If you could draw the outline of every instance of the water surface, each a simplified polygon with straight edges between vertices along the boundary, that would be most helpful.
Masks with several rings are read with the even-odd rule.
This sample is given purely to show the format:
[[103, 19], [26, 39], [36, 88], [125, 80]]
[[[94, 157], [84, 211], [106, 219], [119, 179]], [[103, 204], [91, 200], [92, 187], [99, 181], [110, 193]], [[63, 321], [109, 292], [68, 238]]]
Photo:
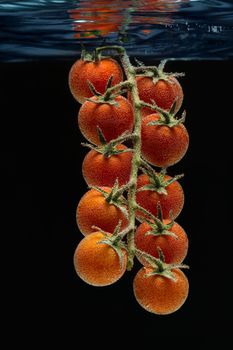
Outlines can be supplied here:
[[152, 56], [159, 59], [163, 58], [188, 59], [228, 59], [233, 57], [233, 2], [228, 0], [223, 1], [209, 0], [205, 1], [191, 0], [96, 0], [62, 1], [48, 0], [37, 0], [33, 1], [0, 1], [0, 59], [6, 61], [14, 61], [38, 59], [54, 59], [73, 58], [80, 54], [81, 43], [88, 47], [93, 47], [104, 44], [115, 44], [125, 46], [130, 54]]

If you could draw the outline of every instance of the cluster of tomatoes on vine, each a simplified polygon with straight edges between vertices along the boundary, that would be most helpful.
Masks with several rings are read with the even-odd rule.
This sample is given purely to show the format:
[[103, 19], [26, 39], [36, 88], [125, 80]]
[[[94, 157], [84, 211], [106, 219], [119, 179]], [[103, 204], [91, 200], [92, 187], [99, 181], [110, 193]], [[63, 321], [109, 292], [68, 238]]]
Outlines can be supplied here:
[[[80, 232], [85, 236], [78, 245], [74, 255], [75, 270], [81, 279], [94, 286], [107, 286], [117, 281], [126, 272], [129, 253], [127, 244], [126, 233], [133, 230], [134, 253], [143, 266], [135, 276], [133, 284], [134, 294], [140, 305], [148, 311], [158, 314], [169, 314], [180, 308], [187, 298], [189, 286], [187, 278], [179, 267], [187, 267], [182, 264], [188, 249], [188, 239], [184, 230], [175, 220], [182, 210], [184, 203], [184, 192], [178, 180], [182, 175], [171, 177], [166, 172], [166, 168], [178, 162], [185, 154], [188, 148], [189, 136], [184, 124], [185, 115], [177, 116], [183, 101], [183, 90], [177, 79], [178, 74], [164, 73], [164, 61], [158, 66], [148, 67], [137, 61], [138, 65], [130, 68], [133, 73], [141, 105], [140, 115], [141, 121], [140, 137], [141, 143], [138, 165], [138, 173], [135, 185], [135, 197], [137, 205], [134, 209], [138, 227], [132, 222], [128, 208], [128, 198], [124, 195], [132, 184], [132, 160], [135, 155], [133, 145], [135, 119], [133, 94], [130, 87], [126, 86], [122, 66], [114, 59], [84, 52], [71, 68], [69, 75], [69, 84], [72, 95], [81, 105], [78, 116], [78, 124], [81, 132], [88, 142], [83, 145], [90, 148], [83, 161], [82, 172], [89, 189], [79, 201], [76, 214], [77, 222]], [[161, 171], [156, 171], [152, 166], [160, 167]]]

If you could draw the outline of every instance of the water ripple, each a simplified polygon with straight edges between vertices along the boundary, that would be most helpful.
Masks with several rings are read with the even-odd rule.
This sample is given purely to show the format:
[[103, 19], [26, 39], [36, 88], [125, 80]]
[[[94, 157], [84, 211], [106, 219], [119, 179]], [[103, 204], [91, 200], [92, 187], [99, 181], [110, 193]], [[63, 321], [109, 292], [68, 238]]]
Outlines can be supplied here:
[[39, 0], [35, 1], [0, 1], [0, 59], [4, 61], [17, 61], [30, 59], [67, 58], [78, 57], [82, 43], [91, 48], [104, 43], [122, 45], [126, 47], [129, 53], [133, 55], [152, 55], [156, 58], [197, 59], [226, 59], [233, 58], [233, 2], [212, 0], [207, 1], [189, 0], [117, 0], [82, 0], [78, 1]]

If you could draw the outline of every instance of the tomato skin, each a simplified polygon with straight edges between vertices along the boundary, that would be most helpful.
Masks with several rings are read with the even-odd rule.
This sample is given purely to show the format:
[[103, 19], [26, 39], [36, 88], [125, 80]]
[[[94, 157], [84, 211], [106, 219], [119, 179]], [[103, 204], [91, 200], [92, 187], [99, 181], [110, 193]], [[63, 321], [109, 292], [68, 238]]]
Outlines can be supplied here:
[[[128, 152], [122, 153], [105, 158], [104, 155], [94, 150], [90, 150], [87, 154], [84, 159], [82, 166], [82, 170], [83, 176], [85, 180], [88, 185], [97, 186], [105, 186], [112, 187], [118, 177], [119, 186], [121, 186], [129, 181], [130, 177], [132, 158], [132, 152]], [[125, 150], [128, 148], [124, 145], [117, 145], [116, 148], [118, 150]]]
[[109, 58], [105, 58], [107, 59], [102, 59], [96, 62], [86, 61], [80, 59], [75, 62], [72, 66], [69, 73], [68, 81], [71, 92], [73, 96], [78, 102], [82, 104], [85, 102], [85, 98], [89, 98], [93, 96], [93, 94], [90, 89], [87, 82], [88, 79], [99, 93], [103, 94], [105, 91], [106, 85], [111, 75], [113, 75], [112, 86], [113, 86], [123, 81], [123, 73], [121, 67], [116, 60]]
[[189, 286], [188, 279], [180, 269], [173, 269], [172, 272], [176, 279], [176, 282], [166, 277], [159, 275], [154, 275], [146, 277], [145, 275], [153, 271], [151, 270], [153, 269], [144, 267], [139, 270], [134, 279], [133, 284], [133, 288], [135, 297], [138, 303], [146, 310], [152, 313], [160, 315], [165, 315], [170, 314], [176, 311], [183, 305], [187, 298], [189, 290]]
[[[77, 224], [81, 233], [85, 236], [95, 231], [91, 226], [96, 226], [107, 232], [112, 233], [119, 222], [120, 219], [123, 222], [121, 228], [124, 229], [128, 225], [128, 221], [123, 214], [120, 209], [113, 204], [109, 204], [101, 193], [93, 188], [85, 193], [79, 202], [76, 212], [76, 216]], [[102, 187], [106, 192], [110, 192], [111, 189], [107, 187]]]
[[[137, 76], [136, 79], [139, 95], [140, 99], [145, 102], [152, 104], [152, 99], [157, 105], [157, 106], [165, 110], [170, 110], [176, 98], [177, 98], [175, 113], [177, 113], [181, 106], [183, 101], [183, 91], [181, 85], [175, 77], [169, 77], [168, 80], [164, 80], [160, 79], [155, 83], [153, 83], [153, 79], [150, 77]], [[150, 114], [154, 113], [154, 111], [147, 107], [142, 107], [141, 112], [142, 118]]]
[[173, 165], [181, 160], [184, 156], [188, 148], [189, 144], [189, 136], [187, 130], [183, 124], [179, 124], [176, 126], [171, 127], [164, 125], [148, 125], [149, 122], [160, 120], [160, 116], [155, 113], [142, 118], [142, 123], [141, 135], [142, 143], [142, 149], [141, 147], [142, 156], [150, 163], [156, 166], [161, 167], [167, 167]]
[[[146, 235], [147, 232], [152, 230], [148, 223], [144, 222], [138, 226], [135, 236], [135, 244], [136, 248], [149, 254], [155, 257], [155, 258], [159, 258], [159, 256], [157, 248], [159, 247], [162, 251], [164, 255], [165, 259], [165, 263], [172, 264], [179, 264], [183, 261], [187, 254], [188, 246], [188, 239], [186, 234], [182, 227], [178, 223], [174, 222], [173, 226], [169, 231], [173, 232], [177, 237], [177, 238], [167, 235], [160, 235], [156, 236], [151, 234], [150, 235]], [[138, 260], [145, 266], [149, 266], [146, 260], [139, 254], [137, 254]], [[170, 220], [163, 220], [163, 223], [166, 224], [170, 223]]]
[[[170, 219], [169, 213], [172, 209], [172, 212], [174, 219], [180, 214], [184, 205], [184, 193], [182, 188], [178, 181], [175, 181], [166, 187], [167, 195], [163, 194], [160, 194], [155, 191], [151, 191], [147, 190], [137, 192], [136, 196], [136, 200], [139, 205], [144, 208], [150, 212], [155, 216], [159, 215], [158, 214], [157, 207], [159, 201], [160, 203], [164, 219]], [[138, 189], [142, 187], [151, 183], [149, 177], [145, 174], [138, 175], [137, 186]], [[137, 211], [136, 213], [138, 217], [146, 217], [142, 212]], [[165, 180], [171, 179], [171, 177], [165, 174]]]
[[[80, 130], [86, 139], [96, 145], [100, 145], [100, 142], [97, 131], [97, 127], [100, 128], [107, 142], [111, 141], [121, 135], [122, 133], [127, 131], [132, 132], [134, 123], [134, 116], [132, 106], [127, 99], [121, 96], [114, 98], [118, 105], [111, 105], [107, 103], [99, 104], [90, 101], [86, 101], [80, 108], [78, 118], [78, 122]], [[96, 96], [92, 98], [96, 101]]]
[[87, 283], [94, 286], [106, 286], [112, 284], [121, 278], [124, 273], [126, 269], [127, 259], [127, 254], [125, 250], [122, 250], [122, 264], [120, 264], [120, 260], [115, 250], [110, 246], [106, 244], [98, 243], [105, 238], [101, 232], [97, 231], [92, 233], [81, 240], [77, 247], [75, 251], [74, 258], [74, 265], [76, 272], [81, 279]]

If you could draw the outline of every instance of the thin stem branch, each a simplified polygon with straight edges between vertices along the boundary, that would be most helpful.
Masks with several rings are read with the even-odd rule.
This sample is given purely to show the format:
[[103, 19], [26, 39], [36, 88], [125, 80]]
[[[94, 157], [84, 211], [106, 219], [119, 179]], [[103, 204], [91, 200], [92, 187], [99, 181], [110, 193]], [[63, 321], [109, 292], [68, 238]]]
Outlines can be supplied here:
[[121, 135], [115, 139], [114, 139], [110, 141], [109, 140], [109, 144], [114, 145], [122, 142], [126, 142], [125, 141], [134, 139], [137, 136], [133, 133], [129, 134], [127, 133], [125, 133]]
[[141, 166], [142, 166], [146, 169], [152, 174], [156, 173], [154, 172], [156, 171], [152, 168], [154, 167], [151, 167], [142, 157], [141, 159]]
[[104, 94], [103, 97], [104, 100], [108, 100], [112, 93], [114, 91], [119, 89], [120, 90], [125, 87], [130, 87], [131, 85], [129, 81], [127, 80], [125, 81], [124, 81], [107, 89]]
[[152, 219], [154, 220], [152, 221], [156, 221], [156, 217], [150, 212], [144, 208], [139, 205], [136, 205], [136, 209], [142, 212]]
[[118, 52], [118, 54], [125, 54], [125, 49], [123, 47], [115, 45], [111, 45], [109, 46], [105, 46], [99, 47], [95, 49], [97, 55], [102, 51], [110, 50], [114, 50]]
[[161, 113], [162, 115], [167, 114], [169, 113], [163, 109], [159, 107], [154, 103], [153, 104], [147, 103], [141, 100], [140, 102], [143, 107], [147, 107], [160, 113]]
[[115, 193], [112, 198], [113, 200], [117, 200], [125, 191], [130, 190], [128, 189], [132, 186], [132, 182], [130, 180], [129, 182], [119, 188]]
[[158, 72], [158, 67], [154, 66], [136, 66], [138, 67], [134, 67], [134, 68], [136, 72], [143, 71], [151, 71], [159, 73]]

